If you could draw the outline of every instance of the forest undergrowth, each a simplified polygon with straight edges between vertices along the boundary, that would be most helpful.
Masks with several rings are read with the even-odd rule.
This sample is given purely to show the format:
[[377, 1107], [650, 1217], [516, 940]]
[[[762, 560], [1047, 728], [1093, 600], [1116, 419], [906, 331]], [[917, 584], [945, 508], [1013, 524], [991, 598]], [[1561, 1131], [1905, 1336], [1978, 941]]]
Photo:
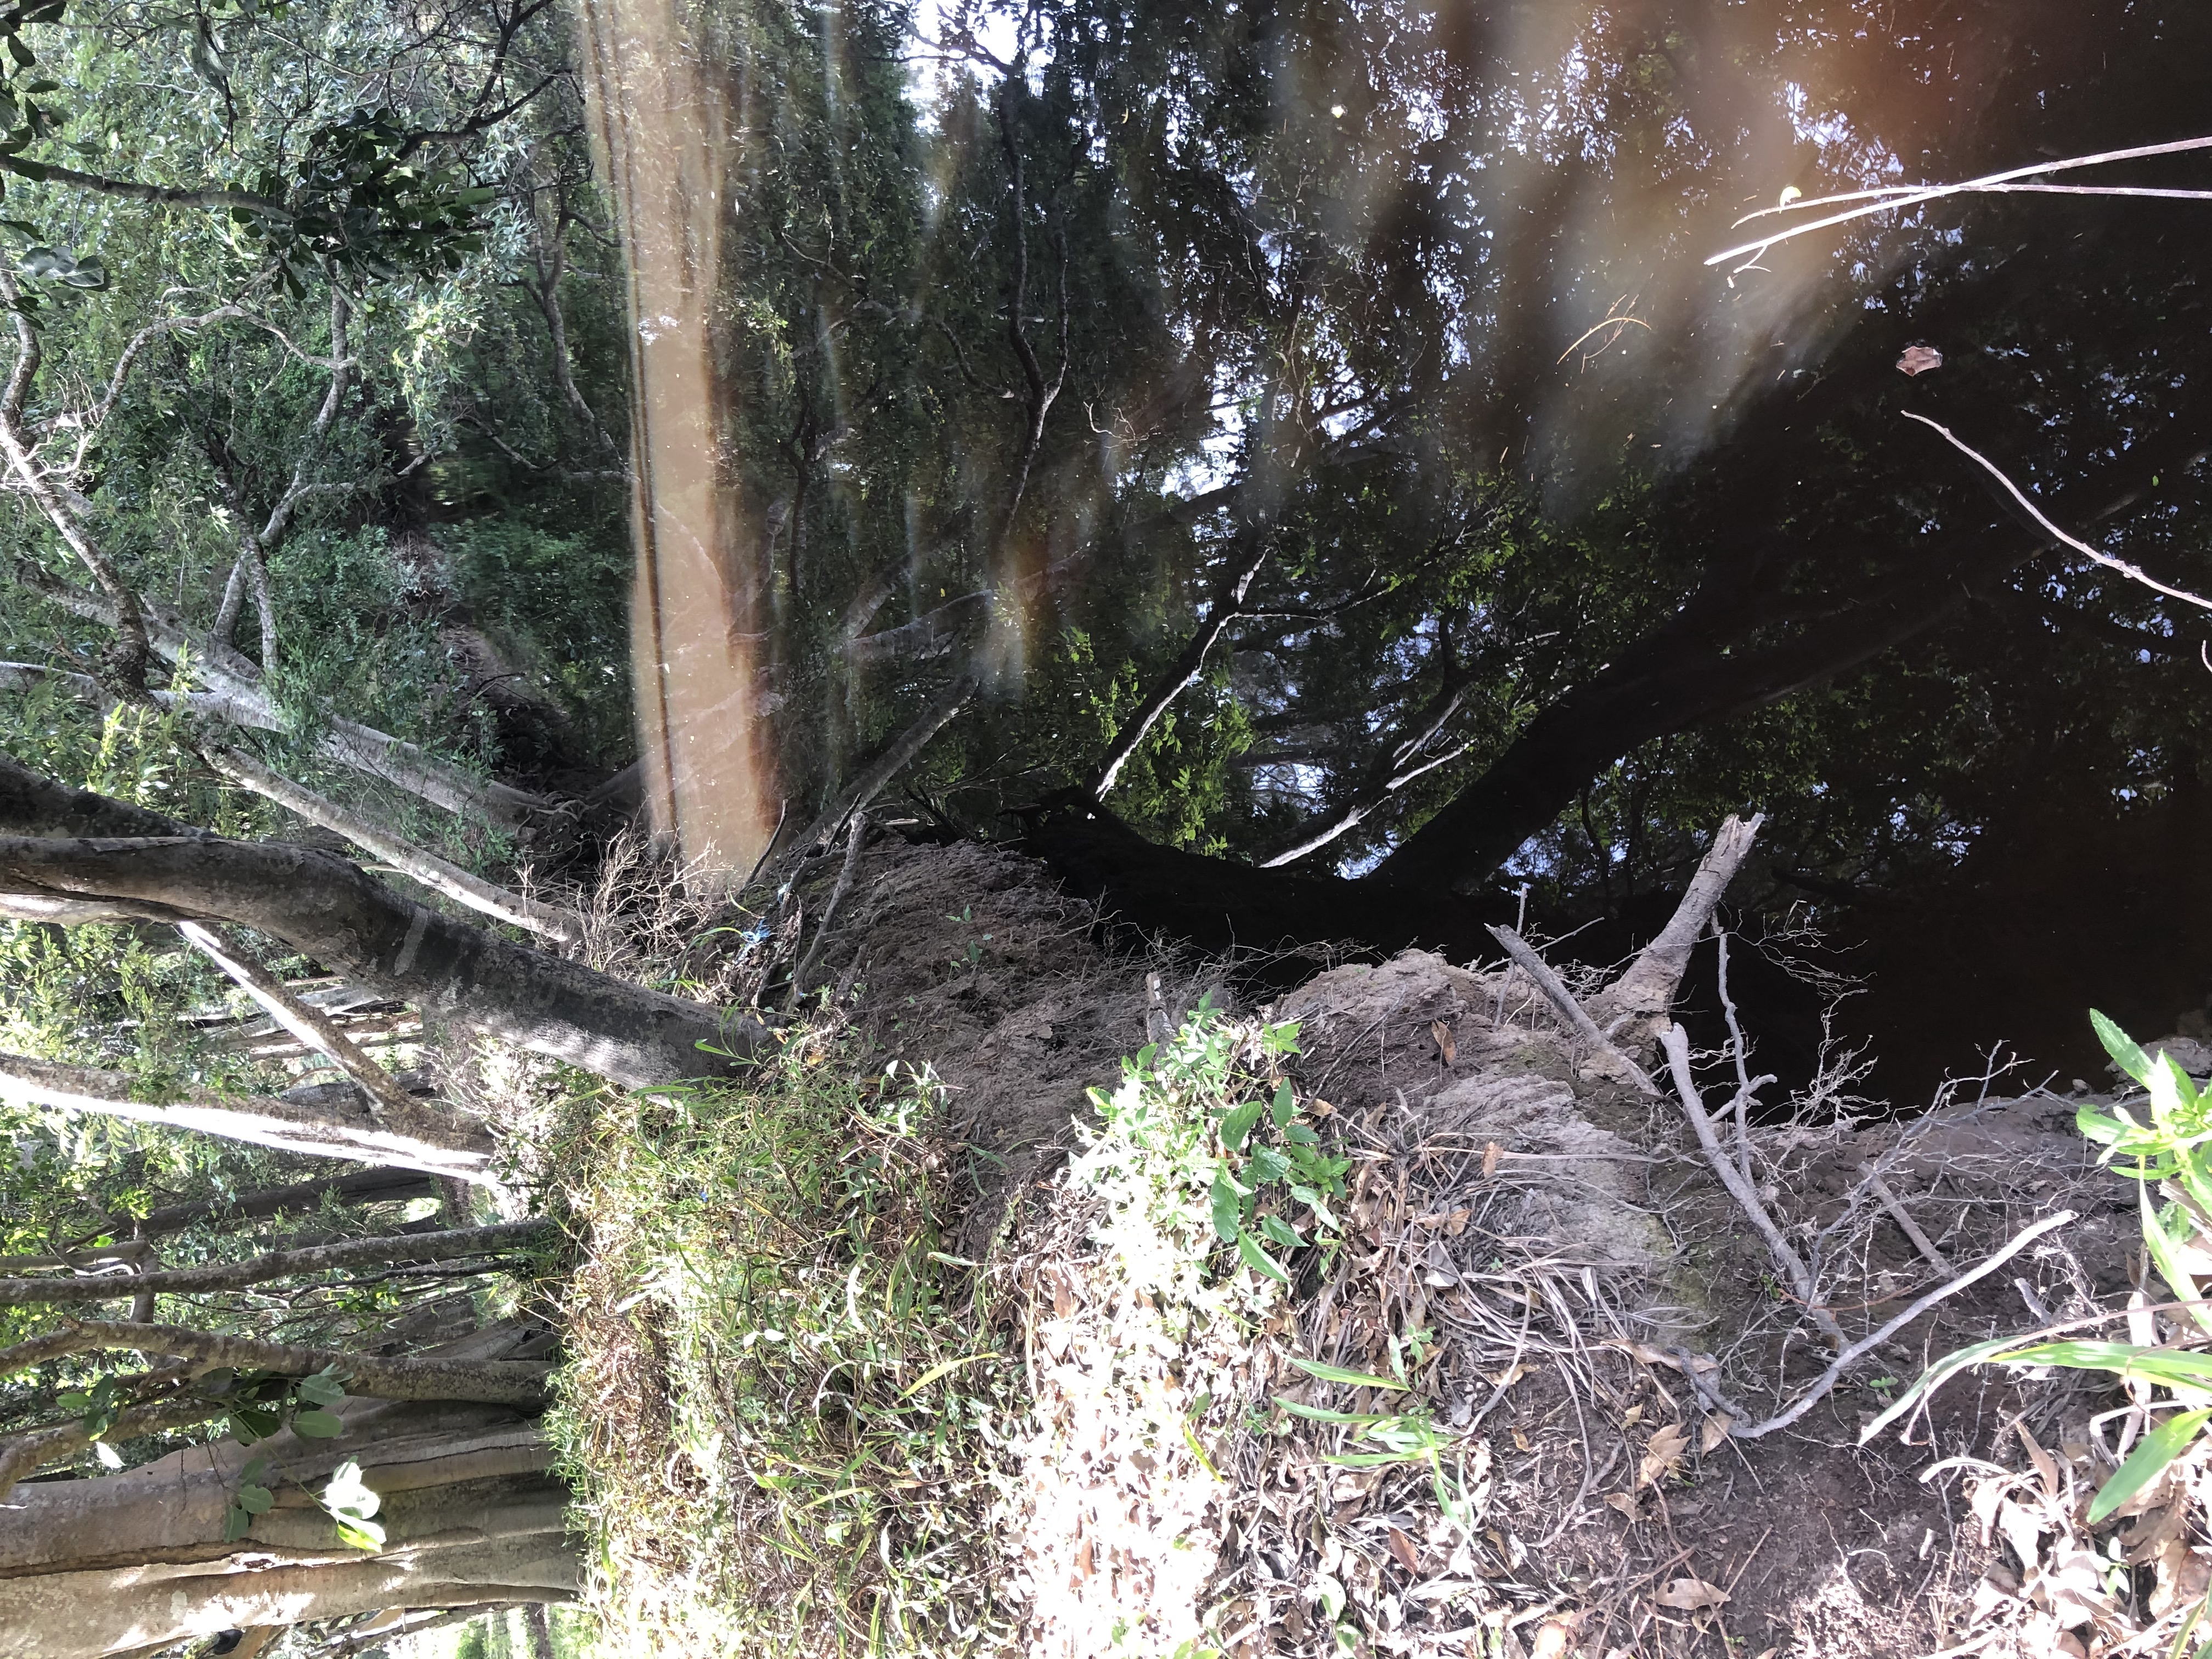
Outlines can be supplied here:
[[[2166, 1653], [2203, 1591], [2203, 1456], [2190, 1450], [2108, 1517], [2088, 1505], [2158, 1413], [2141, 1383], [2048, 1364], [1966, 1371], [1904, 1429], [1868, 1432], [1942, 1354], [2067, 1320], [2125, 1321], [2136, 1342], [2183, 1340], [2147, 1305], [2134, 1191], [2075, 1129], [2075, 1097], [1973, 1079], [1907, 1121], [1854, 1098], [1848, 1057], [1760, 1124], [1714, 1103], [1718, 1148], [1809, 1280], [1796, 1281], [1668, 1099], [1644, 1094], [1620, 1052], [1580, 1046], [1548, 997], [1517, 973], [1465, 971], [1420, 953], [1329, 969], [1263, 1011], [1231, 1014], [1194, 988], [1170, 1010], [1136, 974], [1100, 981], [1097, 1004], [1128, 1040], [1044, 1158], [1009, 1154], [975, 1113], [995, 1064], [1009, 1096], [1051, 1092], [1003, 1032], [1055, 1030], [994, 981], [967, 939], [1014, 955], [1057, 912], [970, 853], [886, 843], [870, 850], [854, 895], [870, 934], [945, 909], [933, 871], [975, 895], [940, 928], [943, 961], [851, 975], [786, 1024], [782, 1059], [742, 1085], [571, 1097], [545, 1158], [587, 1256], [573, 1289], [562, 1436], [595, 1568], [590, 1601], [600, 1651], [1222, 1656]], [[1693, 1057], [1698, 1087], [1759, 1085], [1728, 1053]], [[931, 994], [993, 1034], [944, 1043]], [[757, 945], [770, 916], [732, 931]]]

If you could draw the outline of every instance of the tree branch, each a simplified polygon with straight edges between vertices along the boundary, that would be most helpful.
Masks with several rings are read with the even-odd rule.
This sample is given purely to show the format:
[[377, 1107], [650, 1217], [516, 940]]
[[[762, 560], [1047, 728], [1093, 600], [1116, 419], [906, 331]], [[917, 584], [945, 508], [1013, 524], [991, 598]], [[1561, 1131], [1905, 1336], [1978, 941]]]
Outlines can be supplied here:
[[150, 1349], [192, 1362], [195, 1372], [224, 1366], [302, 1377], [329, 1370], [340, 1373], [349, 1395], [392, 1401], [453, 1401], [515, 1406], [529, 1410], [543, 1410], [551, 1364], [532, 1361], [459, 1361], [424, 1357], [390, 1358], [222, 1335], [179, 1326], [75, 1319], [62, 1331], [0, 1350], [0, 1376], [10, 1375], [54, 1358], [112, 1349]]
[[339, 1272], [362, 1267], [452, 1261], [547, 1243], [560, 1237], [558, 1227], [549, 1219], [537, 1218], [412, 1235], [355, 1239], [269, 1253], [246, 1261], [169, 1269], [125, 1278], [65, 1279], [0, 1278], [0, 1306], [101, 1302], [149, 1291], [163, 1294], [196, 1294], [238, 1289], [297, 1275]]
[[546, 904], [487, 881], [417, 847], [392, 831], [276, 773], [242, 750], [212, 747], [203, 752], [211, 766], [231, 781], [285, 807], [310, 822], [333, 831], [418, 882], [474, 910], [575, 948], [584, 941], [585, 922], [575, 912]]
[[129, 1074], [0, 1054], [0, 1097], [186, 1130], [302, 1156], [337, 1158], [477, 1182], [490, 1181], [491, 1139], [480, 1130], [428, 1110], [417, 1110], [398, 1122], [382, 1124], [273, 1097], [221, 1097], [181, 1090], [161, 1102], [132, 1097], [144, 1085]]
[[283, 1028], [305, 1045], [321, 1052], [365, 1092], [372, 1115], [380, 1120], [389, 1114], [403, 1120], [417, 1110], [417, 1103], [386, 1070], [367, 1056], [327, 1013], [293, 996], [279, 979], [260, 964], [237, 942], [195, 921], [178, 923], [178, 933], [245, 991]]
[[1263, 534], [1242, 563], [1226, 573], [1207, 612], [1178, 657], [1121, 730], [1085, 787], [1092, 801], [1102, 801], [1113, 787], [1120, 772], [1173, 702], [1200, 677], [1208, 652], [1240, 615], [1253, 582], [1273, 550], [1273, 538]]

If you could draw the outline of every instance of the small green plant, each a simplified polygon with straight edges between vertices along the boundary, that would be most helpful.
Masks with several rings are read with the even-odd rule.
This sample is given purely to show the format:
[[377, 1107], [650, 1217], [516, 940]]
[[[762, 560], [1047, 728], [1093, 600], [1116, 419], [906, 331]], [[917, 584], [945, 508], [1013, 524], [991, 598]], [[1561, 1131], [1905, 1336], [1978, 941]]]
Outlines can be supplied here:
[[[2118, 1066], [2147, 1091], [2144, 1100], [2105, 1110], [2086, 1104], [2075, 1115], [2081, 1131], [2105, 1149], [2100, 1158], [2136, 1180], [2144, 1246], [2177, 1303], [2203, 1330], [2212, 1334], [2212, 1316], [2183, 1256], [2184, 1249], [2212, 1249], [2212, 1092], [2201, 1091], [2169, 1053], [2149, 1055], [2108, 1018], [2093, 1010], [2092, 1024]], [[2172, 1396], [2150, 1407], [2173, 1413], [2147, 1434], [2102, 1486], [2086, 1516], [2091, 1525], [2106, 1519], [2197, 1445], [2212, 1418], [2212, 1355], [2174, 1346], [2059, 1339], [2022, 1346], [2017, 1338], [2002, 1338], [1960, 1349], [1939, 1360], [1862, 1433], [1862, 1444], [1895, 1420], [1919, 1408], [1945, 1380], [1973, 1365], [2051, 1366], [2104, 1371], [2124, 1382], [2148, 1382]]]
[[[1284, 1411], [1308, 1420], [1347, 1427], [1372, 1449], [1324, 1455], [1326, 1462], [1349, 1468], [1369, 1468], [1404, 1462], [1426, 1463], [1440, 1511], [1449, 1519], [1471, 1528], [1474, 1516], [1468, 1498], [1464, 1459], [1456, 1437], [1437, 1425], [1425, 1401], [1411, 1396], [1404, 1410], [1392, 1413], [1354, 1413], [1326, 1409], [1276, 1396], [1273, 1403]], [[1318, 1379], [1346, 1387], [1413, 1395], [1403, 1352], [1395, 1338], [1389, 1346], [1395, 1376], [1385, 1378], [1286, 1354], [1289, 1363]], [[1443, 1461], [1448, 1453], [1457, 1456], [1456, 1476], [1446, 1472]]]
[[[1079, 1164], [1079, 1179], [1102, 1190], [1114, 1188], [1139, 1204], [1162, 1237], [1188, 1241], [1200, 1214], [1213, 1237], [1233, 1249], [1237, 1262], [1283, 1285], [1291, 1276], [1264, 1246], [1304, 1249], [1317, 1241], [1333, 1246], [1340, 1225], [1329, 1203], [1342, 1195], [1349, 1160], [1327, 1153], [1316, 1130], [1304, 1122], [1289, 1081], [1246, 1076], [1247, 1047], [1264, 1075], [1297, 1049], [1295, 1022], [1249, 1028], [1234, 1025], [1211, 1006], [1209, 997], [1173, 1036], [1124, 1060], [1122, 1083], [1112, 1092], [1090, 1091], [1104, 1129]], [[1305, 1211], [1306, 1231], [1296, 1224]]]

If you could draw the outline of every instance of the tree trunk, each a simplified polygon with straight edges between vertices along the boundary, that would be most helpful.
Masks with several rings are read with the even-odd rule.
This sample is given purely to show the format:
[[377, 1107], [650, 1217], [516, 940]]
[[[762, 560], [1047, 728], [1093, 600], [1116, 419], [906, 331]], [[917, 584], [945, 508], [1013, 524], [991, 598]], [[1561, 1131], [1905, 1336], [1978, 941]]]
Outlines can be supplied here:
[[768, 1038], [755, 1021], [724, 1018], [717, 1009], [645, 990], [563, 958], [523, 946], [407, 900], [343, 859], [288, 843], [234, 842], [202, 833], [149, 811], [64, 787], [0, 755], [0, 828], [15, 832], [0, 842], [0, 896], [8, 912], [41, 920], [87, 920], [69, 907], [85, 904], [163, 921], [216, 917], [283, 941], [331, 969], [423, 1011], [635, 1087], [726, 1073]]
[[[20, 1487], [0, 1513], [0, 1659], [96, 1659], [236, 1629], [285, 1626], [389, 1608], [568, 1600], [579, 1586], [579, 1564], [564, 1526], [568, 1492], [549, 1474], [554, 1454], [534, 1420], [500, 1407], [347, 1401], [341, 1409], [348, 1429], [334, 1441], [303, 1441], [286, 1432], [249, 1449], [229, 1440], [179, 1451], [143, 1468], [100, 1479], [37, 1483]], [[313, 1497], [347, 1459], [359, 1461], [366, 1484], [382, 1496], [386, 1547], [374, 1555], [346, 1547]], [[272, 1459], [275, 1504], [238, 1542], [223, 1541], [224, 1518], [245, 1464], [258, 1454]]]

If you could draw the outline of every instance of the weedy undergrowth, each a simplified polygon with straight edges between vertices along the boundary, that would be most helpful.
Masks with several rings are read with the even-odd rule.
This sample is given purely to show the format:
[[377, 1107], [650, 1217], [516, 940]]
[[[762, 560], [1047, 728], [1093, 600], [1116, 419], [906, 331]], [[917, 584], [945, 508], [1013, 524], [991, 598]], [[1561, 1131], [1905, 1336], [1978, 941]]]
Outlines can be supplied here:
[[1019, 1367], [984, 1340], [970, 1265], [939, 1248], [947, 1162], [936, 1139], [943, 1095], [932, 1073], [896, 1066], [875, 1076], [850, 1077], [822, 1047], [794, 1041], [783, 1060], [746, 1082], [596, 1098], [594, 1123], [565, 1152], [569, 1200], [592, 1251], [572, 1300], [575, 1352], [552, 1420], [599, 1564], [599, 1651], [968, 1654], [1006, 1645], [1012, 1620], [993, 1594], [986, 1508], [999, 1494], [998, 1425], [1015, 1412]]
[[[2120, 1071], [2147, 1091], [2142, 1098], [2103, 1109], [2087, 1103], [2076, 1109], [2077, 1127], [2104, 1149], [2100, 1160], [2136, 1180], [2144, 1249], [2172, 1296], [2163, 1308], [2136, 1306], [2129, 1316], [2136, 1334], [2155, 1334], [2157, 1313], [2180, 1314], [2197, 1328], [2172, 1340], [2118, 1342], [2072, 1338], [2063, 1333], [2102, 1322], [2092, 1317], [2034, 1334], [2056, 1339], [2026, 1342], [2015, 1335], [1972, 1345], [1944, 1356], [1862, 1432], [1862, 1443], [1921, 1407], [1946, 1380], [1978, 1364], [2102, 1371], [2129, 1387], [2133, 1407], [2104, 1415], [2124, 1418], [2120, 1457], [2081, 1516], [2087, 1526], [2140, 1513], [2162, 1496], [2212, 1516], [2203, 1479], [2212, 1463], [2212, 1354], [2200, 1350], [2212, 1337], [2212, 1311], [2199, 1289], [2199, 1278], [2212, 1267], [2212, 1089], [2201, 1089], [2167, 1051], [2152, 1056], [2103, 1013], [2091, 1011], [2092, 1025]], [[2159, 1612], [2180, 1627], [2172, 1634], [2173, 1655], [2212, 1659], [2212, 1640], [2188, 1647], [2207, 1610], [2200, 1594]]]

